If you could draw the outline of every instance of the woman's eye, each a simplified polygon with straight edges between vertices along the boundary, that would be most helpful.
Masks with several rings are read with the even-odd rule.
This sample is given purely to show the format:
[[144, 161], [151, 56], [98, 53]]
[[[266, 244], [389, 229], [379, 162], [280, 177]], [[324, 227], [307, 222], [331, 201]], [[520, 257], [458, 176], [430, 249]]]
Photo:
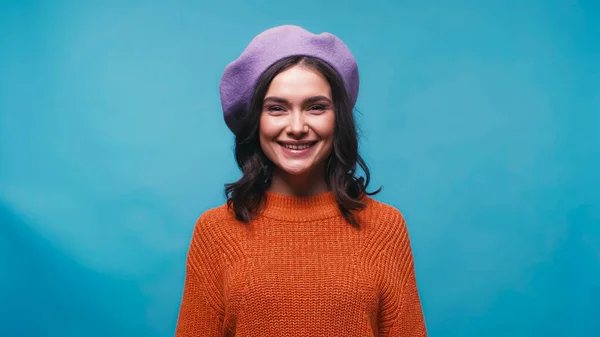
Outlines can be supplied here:
[[311, 107], [311, 110], [325, 110], [325, 106], [321, 105], [315, 105]]
[[280, 106], [269, 106], [267, 109], [268, 111], [272, 111], [277, 112], [284, 111], [284, 109]]

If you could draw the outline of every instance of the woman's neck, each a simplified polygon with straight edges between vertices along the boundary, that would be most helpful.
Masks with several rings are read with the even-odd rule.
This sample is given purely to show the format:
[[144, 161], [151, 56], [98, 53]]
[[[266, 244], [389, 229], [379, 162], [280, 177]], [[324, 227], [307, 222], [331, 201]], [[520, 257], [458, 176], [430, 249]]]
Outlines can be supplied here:
[[[323, 173], [319, 174], [313, 171], [302, 175], [291, 175], [276, 168], [273, 173], [268, 191], [273, 193], [290, 196], [311, 196], [330, 191], [330, 189], [326, 182], [325, 177]], [[322, 170], [318, 170], [318, 172], [323, 172]]]

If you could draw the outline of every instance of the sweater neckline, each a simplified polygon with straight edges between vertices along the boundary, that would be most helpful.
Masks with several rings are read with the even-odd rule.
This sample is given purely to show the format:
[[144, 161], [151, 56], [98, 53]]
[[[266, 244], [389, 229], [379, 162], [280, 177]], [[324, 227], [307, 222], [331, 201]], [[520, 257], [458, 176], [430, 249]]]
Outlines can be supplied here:
[[284, 221], [301, 222], [321, 220], [342, 215], [339, 209], [334, 195], [331, 191], [309, 196], [302, 197], [279, 194], [267, 191], [265, 201], [266, 203], [262, 211], [262, 215], [266, 217]]

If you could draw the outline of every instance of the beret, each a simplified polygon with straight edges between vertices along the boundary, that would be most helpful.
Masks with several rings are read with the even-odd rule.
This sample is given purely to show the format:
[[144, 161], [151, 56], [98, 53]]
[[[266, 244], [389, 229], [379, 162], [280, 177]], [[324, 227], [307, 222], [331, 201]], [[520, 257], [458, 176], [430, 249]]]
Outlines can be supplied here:
[[239, 57], [225, 67], [220, 84], [220, 98], [225, 121], [230, 130], [236, 134], [242, 126], [243, 118], [248, 114], [256, 83], [262, 74], [277, 61], [290, 56], [308, 56], [318, 58], [330, 65], [338, 74], [342, 80], [352, 108], [355, 104], [358, 96], [359, 78], [357, 63], [349, 49], [343, 41], [331, 33], [314, 34], [301, 27], [293, 25], [282, 25], [264, 31], [252, 39]]

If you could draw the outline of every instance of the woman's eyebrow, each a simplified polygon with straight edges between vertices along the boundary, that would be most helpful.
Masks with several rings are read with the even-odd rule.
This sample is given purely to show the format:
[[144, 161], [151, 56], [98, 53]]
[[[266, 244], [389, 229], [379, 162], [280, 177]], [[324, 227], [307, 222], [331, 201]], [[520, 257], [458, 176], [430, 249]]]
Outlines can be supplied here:
[[328, 97], [320, 95], [318, 96], [314, 96], [307, 99], [304, 101], [308, 104], [316, 103], [317, 102], [324, 101], [328, 103], [331, 103], [331, 101]]
[[[306, 99], [304, 102], [306, 104], [310, 104], [322, 101], [324, 101], [328, 103], [331, 103], [331, 99], [327, 97], [322, 95], [317, 95], [319, 96], [314, 96]], [[289, 104], [289, 101], [284, 98], [273, 96], [269, 96], [264, 99], [264, 103], [272, 102], [273, 103], [285, 104]]]
[[269, 96], [264, 99], [264, 103], [271, 102], [283, 104], [285, 104], [289, 103], [286, 99], [278, 97], [273, 96]]

